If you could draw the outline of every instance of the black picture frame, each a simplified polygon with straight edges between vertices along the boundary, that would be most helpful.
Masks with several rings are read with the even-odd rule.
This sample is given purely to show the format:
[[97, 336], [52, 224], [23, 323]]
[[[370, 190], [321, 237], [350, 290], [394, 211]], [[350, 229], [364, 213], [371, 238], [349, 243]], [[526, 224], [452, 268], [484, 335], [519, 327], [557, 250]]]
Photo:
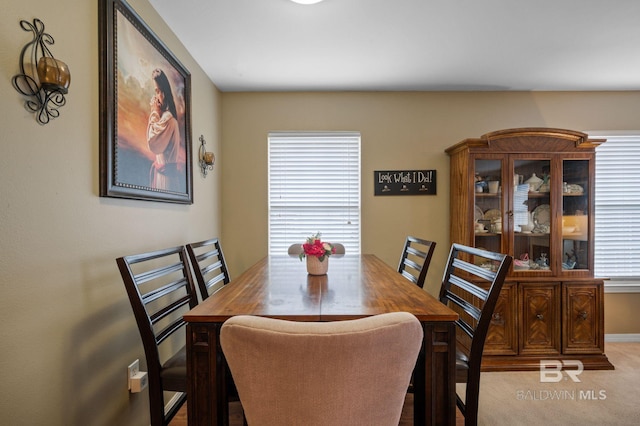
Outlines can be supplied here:
[[100, 76], [100, 196], [186, 204], [193, 204], [193, 181], [191, 113], [191, 76], [189, 72], [125, 0], [99, 0]]

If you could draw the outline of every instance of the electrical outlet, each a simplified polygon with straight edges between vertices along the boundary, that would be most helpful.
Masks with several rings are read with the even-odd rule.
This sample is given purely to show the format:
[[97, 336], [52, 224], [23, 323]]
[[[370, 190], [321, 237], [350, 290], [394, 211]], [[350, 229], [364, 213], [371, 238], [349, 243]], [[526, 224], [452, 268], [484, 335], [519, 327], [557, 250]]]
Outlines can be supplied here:
[[131, 379], [139, 373], [139, 359], [136, 359], [135, 361], [128, 366], [128, 388], [130, 391], [131, 387]]

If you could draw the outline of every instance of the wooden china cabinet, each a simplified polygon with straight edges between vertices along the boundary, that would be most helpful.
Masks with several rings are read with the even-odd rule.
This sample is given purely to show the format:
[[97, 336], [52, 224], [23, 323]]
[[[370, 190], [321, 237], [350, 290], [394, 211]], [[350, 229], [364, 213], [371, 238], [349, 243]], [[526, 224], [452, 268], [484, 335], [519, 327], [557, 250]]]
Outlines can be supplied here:
[[[446, 150], [450, 158], [450, 181], [451, 241], [513, 255], [514, 261], [496, 307], [486, 341], [483, 359], [483, 370], [539, 370], [539, 360], [581, 360], [585, 369], [614, 369], [604, 353], [603, 279], [594, 278], [594, 200], [595, 148], [606, 140], [589, 138], [586, 134], [576, 131], [548, 128], [520, 128], [496, 131], [474, 139], [466, 139]], [[490, 268], [494, 265], [478, 263], [480, 267]]]

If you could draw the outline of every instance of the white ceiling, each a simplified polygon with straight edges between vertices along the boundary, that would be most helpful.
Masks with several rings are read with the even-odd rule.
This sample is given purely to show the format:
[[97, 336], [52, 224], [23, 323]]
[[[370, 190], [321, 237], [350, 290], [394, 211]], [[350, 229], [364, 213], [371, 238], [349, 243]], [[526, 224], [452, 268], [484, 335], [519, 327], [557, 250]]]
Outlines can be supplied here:
[[219, 89], [226, 92], [237, 91], [425, 91], [640, 90], [640, 0], [326, 0], [315, 5], [300, 5], [287, 0], [149, 0], [154, 7]]

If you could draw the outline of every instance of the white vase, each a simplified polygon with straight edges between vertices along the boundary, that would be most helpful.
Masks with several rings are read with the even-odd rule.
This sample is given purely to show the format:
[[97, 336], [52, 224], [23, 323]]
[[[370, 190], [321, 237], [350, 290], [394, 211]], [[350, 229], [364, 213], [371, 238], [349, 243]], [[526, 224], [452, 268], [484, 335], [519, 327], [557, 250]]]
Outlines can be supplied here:
[[535, 227], [535, 225], [533, 221], [532, 214], [531, 212], [528, 212], [528, 223], [526, 224], [520, 224], [521, 232], [527, 233], [531, 233]]
[[327, 274], [328, 269], [329, 257], [325, 257], [323, 261], [320, 261], [318, 257], [314, 256], [306, 256], [307, 270], [308, 274], [313, 275], [323, 275]]

